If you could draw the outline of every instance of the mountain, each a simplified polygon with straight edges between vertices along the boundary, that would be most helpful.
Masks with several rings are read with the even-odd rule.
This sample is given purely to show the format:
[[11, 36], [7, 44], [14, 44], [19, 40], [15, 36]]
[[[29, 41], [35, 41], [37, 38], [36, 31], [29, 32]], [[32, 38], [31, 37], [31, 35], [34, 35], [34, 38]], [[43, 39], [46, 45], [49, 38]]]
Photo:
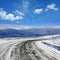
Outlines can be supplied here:
[[60, 34], [60, 27], [58, 26], [46, 26], [48, 27], [44, 26], [36, 27], [38, 26], [34, 27], [32, 26], [28, 26], [16, 25], [0, 25], [0, 38], [14, 37], [38, 37], [47, 35], [51, 35]]

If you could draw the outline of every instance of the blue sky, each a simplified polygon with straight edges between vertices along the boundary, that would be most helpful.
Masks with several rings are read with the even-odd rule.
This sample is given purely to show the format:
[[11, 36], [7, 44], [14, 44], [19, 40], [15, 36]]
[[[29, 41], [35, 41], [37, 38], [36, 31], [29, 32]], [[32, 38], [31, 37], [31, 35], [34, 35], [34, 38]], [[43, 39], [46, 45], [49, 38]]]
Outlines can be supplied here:
[[37, 26], [44, 26], [51, 25], [49, 26], [54, 25], [60, 25], [60, 0], [0, 0], [0, 24], [15, 24], [24, 25]]

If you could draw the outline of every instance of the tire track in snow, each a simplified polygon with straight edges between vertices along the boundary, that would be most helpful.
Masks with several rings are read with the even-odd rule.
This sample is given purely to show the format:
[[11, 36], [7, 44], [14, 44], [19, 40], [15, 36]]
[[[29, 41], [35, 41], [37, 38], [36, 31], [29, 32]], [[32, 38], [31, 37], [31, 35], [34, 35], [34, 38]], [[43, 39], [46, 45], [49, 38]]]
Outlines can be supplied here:
[[38, 48], [35, 43], [37, 41], [25, 41], [27, 42], [23, 42], [20, 44], [15, 46], [15, 47], [12, 52], [11, 58], [14, 58], [11, 60], [16, 60], [14, 59], [19, 60], [58, 60], [56, 58], [44, 52], [44, 50]]

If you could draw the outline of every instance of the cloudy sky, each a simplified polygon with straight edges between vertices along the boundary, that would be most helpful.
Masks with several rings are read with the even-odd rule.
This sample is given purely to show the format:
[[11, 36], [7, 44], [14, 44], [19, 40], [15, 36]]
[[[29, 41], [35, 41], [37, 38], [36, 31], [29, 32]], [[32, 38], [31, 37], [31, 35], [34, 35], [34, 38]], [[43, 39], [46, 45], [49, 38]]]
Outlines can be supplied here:
[[49, 26], [54, 25], [60, 25], [60, 0], [0, 0], [0, 24], [17, 24], [24, 25], [37, 26], [42, 26], [43, 24], [43, 26], [47, 25], [51, 25]]

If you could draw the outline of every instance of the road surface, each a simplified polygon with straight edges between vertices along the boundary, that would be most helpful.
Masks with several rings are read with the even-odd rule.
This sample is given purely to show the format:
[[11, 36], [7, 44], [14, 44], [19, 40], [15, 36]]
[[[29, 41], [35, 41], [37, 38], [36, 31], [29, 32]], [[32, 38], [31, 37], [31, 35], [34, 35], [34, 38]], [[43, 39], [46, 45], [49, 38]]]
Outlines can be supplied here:
[[[42, 42], [40, 42], [40, 46], [38, 46], [38, 44], [36, 42], [39, 42], [39, 40], [7, 40], [5, 41], [5, 40], [0, 40], [0, 60], [60, 60], [60, 54], [59, 54], [52, 49], [49, 48], [47, 49], [47, 47], [45, 45], [43, 45], [43, 43]], [[45, 49], [44, 46], [45, 46]], [[47, 52], [46, 49], [47, 49]], [[50, 52], [49, 49], [50, 49]], [[51, 55], [52, 52], [52, 55]], [[54, 55], [54, 54], [56, 54]], [[2, 43], [1, 43], [2, 42]], [[56, 56], [55, 56], [56, 55]]]

